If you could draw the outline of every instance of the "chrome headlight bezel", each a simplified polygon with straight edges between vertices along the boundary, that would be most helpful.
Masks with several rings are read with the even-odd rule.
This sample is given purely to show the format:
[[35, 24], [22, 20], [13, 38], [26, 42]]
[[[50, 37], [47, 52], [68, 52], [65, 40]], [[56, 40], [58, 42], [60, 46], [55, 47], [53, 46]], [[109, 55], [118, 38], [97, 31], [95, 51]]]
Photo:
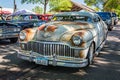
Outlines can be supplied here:
[[74, 35], [73, 34], [72, 39], [73, 44], [77, 46], [81, 44], [82, 40], [82, 38], [78, 35]]
[[25, 40], [26, 38], [26, 32], [25, 31], [21, 31], [19, 34], [19, 39], [21, 40]]

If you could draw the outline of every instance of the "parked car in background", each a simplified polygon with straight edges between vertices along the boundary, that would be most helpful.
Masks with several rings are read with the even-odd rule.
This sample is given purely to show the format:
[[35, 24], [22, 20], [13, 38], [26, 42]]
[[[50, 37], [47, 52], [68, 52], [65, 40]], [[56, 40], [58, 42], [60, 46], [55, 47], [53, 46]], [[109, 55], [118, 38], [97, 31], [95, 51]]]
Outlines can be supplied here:
[[119, 19], [118, 18], [118, 17], [116, 13], [112, 12], [112, 16], [114, 20], [114, 25], [116, 25], [117, 24]]
[[7, 17], [6, 19], [7, 21], [18, 25], [21, 26], [22, 31], [23, 30], [27, 28], [32, 28], [37, 26], [38, 27], [46, 22], [47, 21], [40, 20], [36, 14], [20, 14], [18, 15], [12, 15]]
[[0, 18], [1, 19], [0, 22], [0, 40], [7, 39], [11, 40], [9, 41], [13, 43], [17, 42], [20, 30], [20, 27], [17, 25], [7, 22], [4, 20], [2, 19], [4, 18]]
[[42, 15], [38, 15], [39, 19], [43, 20], [47, 22], [51, 19], [53, 15], [51, 14], [40, 14]]
[[114, 22], [114, 18], [112, 17], [112, 13], [110, 12], [98, 12], [96, 13], [100, 15], [99, 16], [102, 18], [103, 22], [104, 20], [105, 22], [108, 26], [108, 30], [110, 30], [110, 32], [113, 28]]
[[106, 40], [107, 34], [108, 31], [107, 26], [101, 18], [96, 13], [86, 12], [65, 12], [63, 13], [55, 14], [50, 22], [47, 23], [40, 26], [37, 30], [35, 34], [35, 35], [30, 36], [31, 33], [32, 35], [32, 30], [31, 32], [21, 31], [20, 34], [19, 39], [20, 37], [20, 49], [18, 52], [17, 56], [22, 59], [34, 62], [37, 64], [44, 65], [62, 66], [67, 67], [82, 67], [89, 66], [93, 61], [95, 55], [98, 55]]

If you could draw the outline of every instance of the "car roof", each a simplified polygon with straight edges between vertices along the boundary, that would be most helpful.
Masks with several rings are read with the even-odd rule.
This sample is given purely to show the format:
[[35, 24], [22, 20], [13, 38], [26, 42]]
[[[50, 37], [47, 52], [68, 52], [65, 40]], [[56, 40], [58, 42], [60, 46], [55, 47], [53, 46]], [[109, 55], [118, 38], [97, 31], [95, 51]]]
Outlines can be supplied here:
[[95, 12], [98, 13], [112, 13], [110, 12]]
[[19, 14], [22, 15], [35, 15], [38, 16], [36, 14]]
[[112, 15], [112, 12], [95, 12], [98, 14], [108, 14]]
[[62, 12], [54, 15], [57, 16], [72, 16], [76, 15], [74, 16], [78, 15], [79, 17], [79, 15], [86, 16], [94, 17], [95, 13], [91, 12]]

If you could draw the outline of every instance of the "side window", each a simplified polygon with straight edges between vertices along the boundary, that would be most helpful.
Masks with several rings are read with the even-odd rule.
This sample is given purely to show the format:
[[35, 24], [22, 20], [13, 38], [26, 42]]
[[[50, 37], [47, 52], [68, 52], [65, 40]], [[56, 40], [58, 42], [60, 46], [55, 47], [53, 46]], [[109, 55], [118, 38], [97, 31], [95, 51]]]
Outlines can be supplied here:
[[30, 20], [30, 18], [31, 17], [28, 16], [24, 17], [24, 20]]
[[96, 16], [94, 18], [94, 22], [99, 22], [100, 21], [100, 17]]
[[12, 16], [9, 16], [5, 19], [8, 20], [12, 20]]
[[97, 15], [98, 21], [101, 21], [101, 18], [98, 16]]

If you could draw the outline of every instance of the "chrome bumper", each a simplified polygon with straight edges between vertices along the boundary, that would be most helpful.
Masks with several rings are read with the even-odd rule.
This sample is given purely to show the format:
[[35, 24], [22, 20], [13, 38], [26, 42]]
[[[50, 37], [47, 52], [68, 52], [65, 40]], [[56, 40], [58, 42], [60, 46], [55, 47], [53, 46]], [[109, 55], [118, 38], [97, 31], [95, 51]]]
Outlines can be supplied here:
[[14, 38], [18, 37], [19, 33], [3, 33], [5, 34], [0, 34], [0, 39], [13, 38]]
[[[47, 56], [38, 55], [36, 56], [31, 53], [29, 55], [21, 53], [22, 52], [18, 51], [17, 57], [22, 59], [25, 60], [32, 62], [35, 62], [37, 64], [44, 65], [49, 66], [47, 65], [59, 66], [70, 67], [74, 67], [78, 68], [81, 67], [85, 67], [88, 63], [87, 59], [81, 59], [67, 60], [62, 60], [60, 59], [56, 56], [51, 56], [53, 57]], [[66, 57], [60, 57], [66, 59], [68, 58]], [[68, 59], [70, 59], [69, 57]]]

